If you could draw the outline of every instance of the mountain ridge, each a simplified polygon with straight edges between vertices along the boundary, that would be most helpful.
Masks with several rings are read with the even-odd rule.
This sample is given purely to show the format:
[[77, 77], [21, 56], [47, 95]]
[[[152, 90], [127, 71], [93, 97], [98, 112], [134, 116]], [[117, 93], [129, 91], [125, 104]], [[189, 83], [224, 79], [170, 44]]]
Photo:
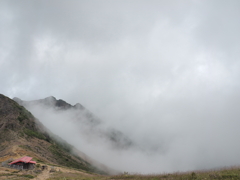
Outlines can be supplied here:
[[54, 106], [57, 107], [62, 110], [67, 109], [74, 108], [81, 109], [85, 109], [85, 107], [79, 103], [77, 103], [74, 105], [73, 106], [65, 101], [61, 99], [57, 100], [54, 96], [51, 96], [47, 97], [43, 99], [28, 101], [24, 101], [17, 97], [14, 97], [13, 100], [24, 106], [25, 105], [29, 104], [32, 105], [30, 104], [40, 103], [44, 105], [50, 106]]
[[[105, 139], [110, 145], [112, 147], [119, 150], [120, 149], [127, 149], [131, 147], [136, 146], [130, 138], [129, 138], [120, 131], [113, 128], [107, 128], [103, 129], [102, 126], [104, 126], [104, 122], [82, 105], [79, 103], [74, 104], [76, 105], [72, 105], [61, 99], [57, 100], [54, 96], [50, 96], [43, 99], [28, 101], [21, 100], [20, 98], [13, 98], [13, 101], [14, 100], [27, 109], [32, 112], [34, 112], [34, 108], [40, 108], [42, 112], [44, 109], [50, 110], [51, 108], [54, 112], [54, 114], [56, 114], [64, 112], [69, 113], [71, 117], [67, 120], [72, 121], [73, 121], [74, 125], [79, 126], [79, 129], [81, 129], [83, 125], [85, 127], [84, 131], [88, 131], [90, 135], [97, 139], [101, 136], [101, 139]], [[57, 124], [57, 119], [56, 122]]]
[[[35, 158], [38, 162], [42, 162], [47, 163], [70, 167], [83, 170], [90, 172], [95, 172], [103, 174], [107, 173], [97, 168], [79, 156], [80, 152], [83, 156], [85, 154], [77, 150], [71, 145], [59, 137], [53, 134], [38, 120], [27, 110], [16, 102], [9, 98], [1, 94], [0, 95], [0, 161], [4, 161], [10, 158], [18, 158], [25, 155], [31, 156]], [[72, 153], [73, 150], [76, 153]]]

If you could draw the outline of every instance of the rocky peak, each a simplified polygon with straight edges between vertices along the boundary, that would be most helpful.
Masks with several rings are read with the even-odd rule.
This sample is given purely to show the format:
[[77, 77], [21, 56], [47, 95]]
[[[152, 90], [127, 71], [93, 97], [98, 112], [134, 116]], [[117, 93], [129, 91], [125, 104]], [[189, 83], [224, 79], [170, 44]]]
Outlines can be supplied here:
[[46, 97], [45, 100], [48, 101], [53, 101], [53, 102], [57, 100], [54, 96], [48, 96], [50, 97]]
[[74, 108], [84, 110], [85, 109], [84, 106], [83, 106], [79, 103], [78, 103], [73, 106]]

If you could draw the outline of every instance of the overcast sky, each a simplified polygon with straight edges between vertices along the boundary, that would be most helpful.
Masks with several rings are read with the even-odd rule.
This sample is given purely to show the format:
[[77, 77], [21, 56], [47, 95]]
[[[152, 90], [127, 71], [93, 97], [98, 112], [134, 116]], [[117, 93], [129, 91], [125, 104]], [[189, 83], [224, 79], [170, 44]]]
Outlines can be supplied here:
[[44, 98], [51, 95], [64, 100], [72, 104], [80, 103], [106, 122], [132, 137], [136, 137], [140, 140], [154, 143], [165, 138], [169, 148], [163, 162], [169, 162], [167, 171], [240, 164], [240, 146], [238, 142], [240, 121], [240, 19], [240, 0], [85, 0], [0, 0], [0, 93], [10, 97], [18, 97], [24, 100], [30, 100]]

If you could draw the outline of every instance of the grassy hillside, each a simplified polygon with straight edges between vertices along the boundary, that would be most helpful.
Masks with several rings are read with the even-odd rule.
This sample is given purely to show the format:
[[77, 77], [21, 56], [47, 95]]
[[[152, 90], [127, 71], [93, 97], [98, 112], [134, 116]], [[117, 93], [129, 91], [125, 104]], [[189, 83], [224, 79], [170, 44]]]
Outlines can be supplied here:
[[28, 111], [24, 107], [19, 105], [16, 102], [5, 96], [0, 94], [0, 162], [5, 161], [10, 158], [18, 158], [25, 155], [33, 157], [38, 162], [69, 167], [84, 170], [90, 172], [104, 173], [93, 166], [89, 163], [83, 160], [82, 158], [71, 153], [73, 148], [70, 144], [61, 139], [50, 132]]
[[26, 172], [15, 171], [10, 169], [2, 168], [0, 166], [0, 179], [31, 179], [32, 177], [36, 177], [40, 179], [57, 180], [94, 180], [125, 180], [123, 179], [130, 180], [185, 180], [236, 180], [240, 179], [240, 168], [237, 167], [226, 169], [207, 171], [184, 172], [172, 173], [167, 174], [149, 175], [142, 175], [138, 174], [132, 175], [126, 173], [119, 175], [114, 176], [106, 175], [101, 175], [89, 173], [73, 170], [68, 168], [56, 167], [56, 171], [45, 171], [39, 174], [35, 175], [35, 176]]
[[135, 174], [137, 175], [131, 175], [126, 173], [121, 175], [113, 176], [102, 176], [98, 175], [90, 176], [85, 176], [80, 174], [74, 173], [70, 173], [56, 172], [52, 174], [49, 178], [49, 180], [59, 180], [63, 177], [66, 179], [82, 179], [94, 180], [98, 179], [100, 180], [107, 179], [112, 180], [110, 179], [122, 180], [126, 179], [139, 180], [156, 180], [160, 179], [165, 180], [203, 180], [207, 179], [230, 180], [235, 180], [240, 179], [240, 168], [235, 167], [235, 168], [224, 169], [220, 170], [204, 171], [193, 172], [177, 173], [162, 174], [156, 175], [141, 175]]

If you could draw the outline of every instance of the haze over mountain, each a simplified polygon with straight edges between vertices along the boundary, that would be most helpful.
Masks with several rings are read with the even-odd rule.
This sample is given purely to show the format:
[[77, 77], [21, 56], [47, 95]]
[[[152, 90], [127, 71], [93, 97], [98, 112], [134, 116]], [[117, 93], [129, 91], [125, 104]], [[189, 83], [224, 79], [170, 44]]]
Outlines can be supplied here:
[[[55, 97], [51, 96], [44, 99], [37, 100], [31, 101], [24, 101], [18, 98], [12, 98], [18, 103], [26, 108], [30, 111], [35, 115], [40, 118], [43, 123], [51, 123], [58, 128], [58, 124], [64, 123], [65, 124], [71, 124], [76, 127], [76, 130], [78, 130], [79, 134], [75, 134], [73, 139], [80, 139], [84, 137], [88, 139], [94, 139], [94, 141], [103, 141], [109, 144], [112, 148], [116, 148], [118, 150], [125, 149], [133, 147], [137, 148], [137, 145], [133, 143], [130, 139], [125, 136], [121, 132], [109, 127], [104, 126], [104, 122], [95, 116], [88, 110], [79, 103], [73, 106], [62, 100], [57, 100]], [[65, 130], [66, 126], [63, 130]]]
[[[117, 0], [43, 0], [39, 1], [23, 0], [0, 0], [0, 92], [11, 98], [16, 97], [27, 101], [42, 99], [51, 95], [72, 104], [80, 103], [96, 117], [96, 126], [83, 119], [81, 128], [71, 121], [74, 115], [68, 110], [57, 114], [50, 108], [44, 111], [36, 109], [35, 114], [46, 126], [61, 137], [65, 137], [70, 142], [95, 159], [121, 171], [151, 173], [211, 168], [235, 165], [240, 163], [240, 146], [236, 139], [240, 136], [239, 128], [240, 124], [240, 42], [240, 0], [234, 0]], [[112, 132], [121, 132], [122, 142], [132, 142], [130, 146], [124, 143], [118, 148], [105, 132]], [[98, 134], [104, 134], [102, 139]], [[95, 133], [90, 132], [91, 127]], [[84, 138], [71, 138], [76, 136]]]
[[[47, 129], [28, 111], [24, 107], [19, 105], [15, 102], [9, 98], [1, 94], [0, 95], [0, 161], [2, 162], [7, 160], [10, 158], [19, 158], [23, 156], [31, 156], [39, 163], [46, 163], [53, 164], [70, 167], [83, 170], [90, 172], [107, 173], [95, 167], [95, 165], [100, 167], [100, 163], [96, 164], [93, 164], [94, 162], [80, 151], [75, 148], [64, 140], [57, 136], [52, 133]], [[107, 169], [103, 164], [101, 168]]]
[[[141, 141], [133, 140], [118, 130], [113, 128], [98, 118], [83, 106], [78, 103], [74, 106], [68, 103], [63, 100], [57, 100], [55, 97], [51, 96], [46, 98], [38, 100], [28, 101], [24, 101], [18, 98], [12, 98], [17, 102], [25, 107], [31, 112], [47, 127], [53, 132], [84, 152], [88, 152], [88, 156], [92, 157], [100, 162], [104, 162], [108, 164], [108, 166], [116, 169], [123, 172], [128, 170], [127, 165], [123, 162], [129, 159], [128, 155], [133, 154], [137, 155], [139, 153], [148, 156], [152, 154], [158, 153], [162, 153], [165, 151], [166, 145], [160, 141], [157, 143], [146, 142], [142, 143]], [[127, 157], [121, 157], [124, 153]], [[125, 160], [121, 158], [127, 158]]]
[[[51, 96], [43, 99], [30, 101], [24, 101], [18, 98], [14, 98], [14, 100], [25, 107], [31, 112], [48, 128], [53, 132], [68, 142], [98, 161], [112, 168], [122, 172], [124, 171], [141, 173], [156, 172], [161, 172], [172, 171], [173, 169], [190, 170], [209, 168], [214, 168], [223, 167], [227, 165], [234, 165], [238, 164], [237, 156], [232, 156], [222, 157], [221, 160], [215, 161], [212, 164], [207, 161], [197, 161], [198, 165], [194, 165], [196, 159], [200, 157], [215, 159], [212, 155], [212, 151], [216, 150], [221, 147], [215, 145], [214, 149], [212, 145], [205, 146], [208, 141], [199, 143], [199, 139], [193, 137], [189, 137], [181, 140], [181, 137], [171, 136], [173, 137], [166, 136], [166, 131], [164, 136], [157, 136], [154, 142], [148, 141], [148, 139], [154, 139], [154, 137], [145, 137], [142, 133], [142, 139], [130, 135], [132, 134], [124, 134], [118, 130], [113, 128], [109, 124], [98, 118], [83, 106], [80, 104], [72, 105], [60, 99], [58, 101], [55, 97]], [[192, 125], [186, 134], [192, 133], [197, 133], [196, 128], [200, 124]], [[223, 147], [214, 154], [218, 157], [225, 154], [224, 147]], [[195, 157], [192, 149], [188, 149], [189, 147], [193, 147], [194, 144], [197, 148], [193, 150], [196, 153], [200, 153], [199, 157]], [[202, 149], [207, 149], [210, 150], [203, 155], [201, 155]], [[222, 139], [222, 141], [232, 147], [233, 147], [231, 141], [227, 142]], [[177, 159], [179, 155], [181, 156], [181, 160]], [[186, 161], [179, 164], [179, 161]], [[179, 142], [174, 142], [177, 138]], [[158, 133], [164, 135], [161, 131]], [[203, 133], [201, 137], [205, 137]], [[191, 128], [195, 129], [193, 132]], [[133, 126], [133, 132], [135, 127]], [[233, 146], [236, 148], [239, 146]], [[224, 116], [220, 118], [225, 118]], [[146, 136], [150, 134], [149, 132]], [[173, 163], [178, 162], [178, 164]]]

